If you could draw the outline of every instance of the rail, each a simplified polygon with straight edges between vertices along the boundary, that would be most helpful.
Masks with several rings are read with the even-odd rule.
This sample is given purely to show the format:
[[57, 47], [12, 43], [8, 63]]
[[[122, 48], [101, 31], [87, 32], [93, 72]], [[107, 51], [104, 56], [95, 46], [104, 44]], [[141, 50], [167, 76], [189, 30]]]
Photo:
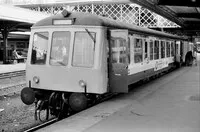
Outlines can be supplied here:
[[25, 76], [26, 72], [25, 70], [19, 70], [21, 71], [8, 72], [4, 73], [0, 73], [0, 79], [10, 78], [20, 76]]
[[57, 118], [53, 118], [55, 119], [52, 119], [48, 121], [33, 127], [26, 130], [23, 132], [32, 132], [45, 127], [56, 122], [57, 121], [59, 120]]

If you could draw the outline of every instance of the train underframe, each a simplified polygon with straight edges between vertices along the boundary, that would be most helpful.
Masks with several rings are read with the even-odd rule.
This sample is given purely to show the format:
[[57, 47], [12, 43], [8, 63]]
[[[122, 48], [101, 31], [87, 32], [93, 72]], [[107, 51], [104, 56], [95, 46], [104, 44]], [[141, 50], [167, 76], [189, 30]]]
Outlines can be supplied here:
[[[50, 116], [50, 114], [60, 119], [64, 118], [72, 114], [83, 110], [91, 106], [99, 101], [103, 96], [98, 94], [81, 93], [67, 92], [56, 91], [44, 90], [33, 88], [24, 88], [25, 90], [29, 89], [29, 94], [30, 96], [30, 91], [35, 98], [34, 100], [35, 106], [35, 119], [41, 121], [48, 120]], [[41, 119], [41, 111], [46, 111], [46, 117], [45, 119]], [[26, 92], [21, 91], [24, 93]]]

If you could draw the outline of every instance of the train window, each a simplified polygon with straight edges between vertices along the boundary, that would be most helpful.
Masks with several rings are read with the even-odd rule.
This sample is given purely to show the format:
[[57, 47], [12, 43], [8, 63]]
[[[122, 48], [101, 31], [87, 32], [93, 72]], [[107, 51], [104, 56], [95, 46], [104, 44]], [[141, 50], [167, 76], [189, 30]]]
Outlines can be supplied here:
[[171, 56], [174, 56], [175, 54], [175, 46], [173, 42], [171, 42]]
[[49, 36], [48, 32], [37, 32], [35, 33], [34, 34], [33, 39], [31, 60], [31, 64], [33, 64], [44, 65], [46, 62], [47, 49], [48, 45], [48, 37], [49, 39], [48, 34]]
[[145, 41], [145, 53], [143, 54], [145, 54], [144, 58], [147, 58], [148, 56], [148, 43], [149, 42]]
[[156, 40], [154, 42], [154, 60], [160, 59], [159, 58], [159, 42], [160, 41]]
[[55, 31], [57, 32], [53, 32], [52, 39], [52, 44], [50, 58], [50, 64], [53, 65], [59, 66], [61, 65], [66, 66], [68, 63], [69, 54], [70, 42], [71, 33], [70, 32], [62, 31]]
[[161, 58], [165, 58], [165, 41], [161, 41]]
[[127, 62], [129, 58], [127, 58], [126, 47], [126, 40], [122, 38], [113, 38], [113, 40], [111, 44], [112, 44], [112, 53], [111, 51], [112, 55], [112, 63], [130, 63], [128, 62]]
[[142, 39], [135, 39], [134, 48], [134, 61], [135, 63], [139, 63], [143, 61], [143, 50]]
[[153, 49], [154, 49], [153, 45], [153, 41], [151, 39], [150, 41], [150, 60], [153, 60], [153, 56], [154, 52]]
[[92, 32], [89, 32], [89, 35], [88, 32], [76, 32], [75, 35], [74, 46], [73, 57], [72, 64], [73, 66], [82, 67], [93, 67], [94, 63], [94, 57], [95, 47], [96, 33]]
[[131, 51], [130, 44], [130, 38], [128, 36], [128, 42], [127, 55], [128, 62], [126, 63], [130, 64], [131, 59], [130, 54], [130, 49]]
[[167, 57], [170, 57], [170, 43], [168, 42], [166, 42], [166, 49]]

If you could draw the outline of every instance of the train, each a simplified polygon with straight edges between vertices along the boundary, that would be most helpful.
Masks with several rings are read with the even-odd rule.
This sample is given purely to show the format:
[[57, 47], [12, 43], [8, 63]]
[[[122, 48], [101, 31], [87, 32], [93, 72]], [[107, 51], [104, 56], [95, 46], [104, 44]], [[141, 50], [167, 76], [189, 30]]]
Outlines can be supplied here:
[[128, 93], [130, 85], [142, 80], [157, 76], [161, 73], [169, 71], [173, 68], [179, 67], [185, 63], [185, 57], [188, 51], [192, 51], [192, 46], [186, 38], [138, 26], [117, 21], [109, 18], [88, 13], [74, 12], [64, 10], [59, 14], [48, 17], [34, 24], [31, 28], [31, 33], [29, 42], [28, 57], [26, 63], [26, 87], [21, 90], [21, 99], [24, 104], [29, 105], [35, 103], [37, 114], [37, 111], [47, 110], [47, 114], [53, 115], [57, 117], [61, 117], [70, 113], [77, 112], [85, 109], [91, 104], [97, 101], [105, 95], [115, 93]]

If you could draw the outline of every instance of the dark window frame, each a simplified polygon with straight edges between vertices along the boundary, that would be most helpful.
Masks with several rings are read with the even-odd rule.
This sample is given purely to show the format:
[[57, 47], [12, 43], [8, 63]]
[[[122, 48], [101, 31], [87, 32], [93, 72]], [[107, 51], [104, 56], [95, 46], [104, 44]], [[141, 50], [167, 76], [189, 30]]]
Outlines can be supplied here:
[[[48, 48], [49, 36], [49, 32], [47, 31], [43, 31], [39, 32], [35, 32], [33, 35], [32, 45], [31, 60], [31, 64], [34, 65], [45, 65], [47, 60], [47, 52]], [[46, 45], [44, 50], [43, 51], [37, 47], [35, 46], [34, 48], [34, 43], [35, 35], [39, 35], [37, 36], [41, 38], [42, 39], [43, 37], [43, 40], [47, 40], [48, 41], [44, 41]], [[40, 59], [37, 59], [40, 57], [36, 57], [40, 54], [41, 55]], [[44, 34], [46, 35], [41, 35]], [[41, 43], [40, 44], [41, 46]], [[40, 53], [39, 52], [40, 50]]]

